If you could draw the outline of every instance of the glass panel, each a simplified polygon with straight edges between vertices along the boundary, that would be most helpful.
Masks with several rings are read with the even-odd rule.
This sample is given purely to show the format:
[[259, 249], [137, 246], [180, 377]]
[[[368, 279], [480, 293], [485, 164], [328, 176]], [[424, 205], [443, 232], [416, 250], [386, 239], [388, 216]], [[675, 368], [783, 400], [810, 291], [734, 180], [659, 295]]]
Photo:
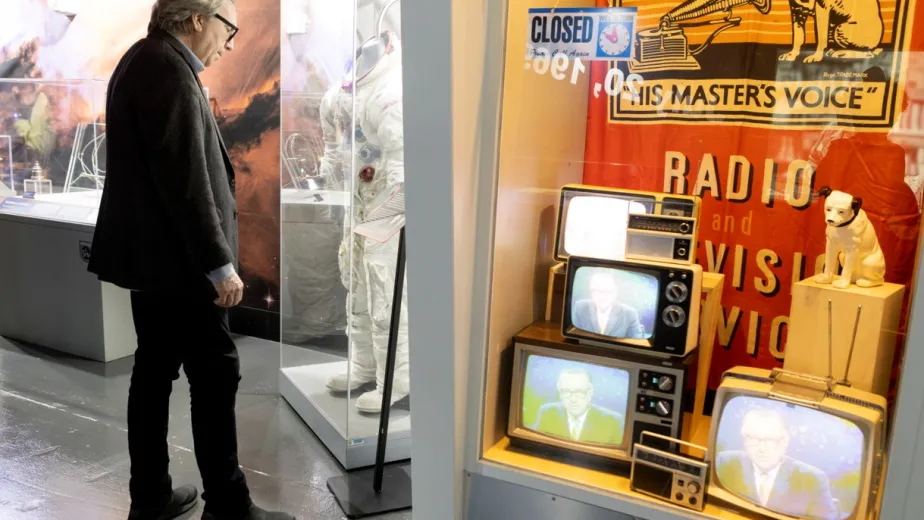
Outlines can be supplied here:
[[[350, 439], [373, 439], [378, 432], [396, 274], [399, 238], [397, 228], [387, 229], [383, 235], [363, 230], [360, 225], [376, 218], [375, 211], [393, 200], [397, 189], [403, 198], [404, 166], [402, 77], [400, 31], [400, 2], [388, 0], [358, 3], [356, 23], [357, 50], [350, 76], [354, 107], [354, 153], [352, 160], [351, 182], [353, 211], [351, 217], [351, 302], [352, 306], [350, 346], [353, 363], [351, 401], [359, 414], [352, 414], [348, 432]], [[408, 346], [407, 339], [407, 301], [403, 296], [400, 312], [400, 324], [396, 341], [396, 364], [388, 432], [408, 432], [410, 427]]]
[[[894, 397], [905, 340], [905, 308], [913, 290], [924, 188], [924, 60], [911, 44], [911, 32], [924, 29], [909, 0], [885, 1], [863, 28], [848, 34], [843, 16], [814, 11], [807, 20], [762, 1], [661, 3], [644, 0], [547, 2], [508, 0], [488, 340], [482, 454], [489, 460], [618, 494], [629, 493], [627, 467], [605, 482], [593, 469], [598, 462], [631, 459], [631, 449], [581, 437], [614, 410], [615, 388], [627, 386], [627, 406], [612, 415], [625, 419], [624, 437], [636, 443], [642, 428], [709, 445], [711, 398], [727, 369], [744, 366], [767, 378], [775, 367], [850, 383], [836, 388], [872, 409]], [[852, 418], [868, 430], [861, 439], [843, 409], [833, 406], [787, 417], [788, 445], [774, 456], [798, 459], [819, 482], [819, 509], [795, 510], [808, 495], [795, 496], [784, 508], [765, 495], [738, 506], [823, 518], [869, 516], [876, 472], [868, 454], [878, 454], [878, 426]], [[753, 457], [739, 439], [744, 410], [736, 413], [719, 440], [743, 458]], [[541, 371], [524, 360], [539, 347], [552, 359]], [[549, 460], [568, 461], [569, 471], [556, 471]]]
[[0, 197], [15, 197], [20, 200], [5, 200], [1, 210], [45, 218], [86, 223], [94, 223], [105, 176], [105, 82], [92, 80], [74, 81], [51, 81], [28, 79], [0, 79]]
[[[397, 255], [397, 234], [383, 242], [357, 234], [376, 208], [391, 200], [392, 191], [403, 183], [403, 135], [401, 101], [401, 71], [397, 5], [386, 10], [383, 22], [386, 37], [371, 40], [386, 2], [334, 3], [322, 0], [293, 0], [283, 3], [282, 186], [282, 368], [284, 392], [290, 401], [297, 400], [316, 413], [313, 420], [298, 404], [292, 403], [335, 455], [359, 449], [365, 456], [337, 455], [345, 466], [370, 465], [378, 429], [382, 397], [376, 382], [384, 373]], [[400, 339], [395, 396], [406, 397], [392, 409], [391, 429], [409, 430], [407, 339], [405, 324]], [[337, 432], [327, 439], [320, 432], [331, 428]], [[402, 321], [406, 324], [407, 305], [402, 305]], [[326, 423], [312, 423], [320, 415]]]
[[[349, 282], [349, 248], [342, 245], [348, 228], [350, 200], [349, 172], [352, 153], [352, 92], [341, 92], [340, 86], [354, 51], [354, 25], [355, 9], [351, 2], [327, 2], [320, 0], [290, 0], [282, 3], [282, 65], [281, 266], [281, 357], [284, 394], [335, 455], [345, 450], [347, 426], [346, 379], [349, 316], [346, 311]], [[310, 420], [312, 416], [325, 418], [330, 424], [318, 425]], [[336, 433], [327, 439], [320, 434], [331, 426]], [[343, 381], [331, 382], [338, 374], [344, 374]], [[317, 413], [304, 415], [305, 406]], [[286, 393], [285, 384], [291, 385], [293, 392]]]

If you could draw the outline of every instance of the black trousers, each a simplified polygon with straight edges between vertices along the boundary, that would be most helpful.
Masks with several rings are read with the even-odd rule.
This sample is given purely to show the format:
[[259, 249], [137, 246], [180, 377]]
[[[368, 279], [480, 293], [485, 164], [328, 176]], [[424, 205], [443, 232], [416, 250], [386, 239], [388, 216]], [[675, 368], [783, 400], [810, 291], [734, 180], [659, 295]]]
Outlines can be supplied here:
[[167, 439], [170, 395], [173, 381], [178, 379], [180, 367], [184, 369], [190, 385], [192, 431], [196, 458], [202, 479], [207, 512], [232, 515], [248, 509], [251, 503], [247, 484], [238, 463], [235, 402], [240, 376], [239, 357], [229, 329], [227, 310], [218, 307], [206, 294], [199, 298], [171, 293], [133, 292], [131, 296], [133, 316], [138, 342], [128, 399], [128, 439], [131, 462], [130, 493], [133, 507], [146, 508], [161, 505], [171, 496], [172, 482], [168, 472], [169, 461]]

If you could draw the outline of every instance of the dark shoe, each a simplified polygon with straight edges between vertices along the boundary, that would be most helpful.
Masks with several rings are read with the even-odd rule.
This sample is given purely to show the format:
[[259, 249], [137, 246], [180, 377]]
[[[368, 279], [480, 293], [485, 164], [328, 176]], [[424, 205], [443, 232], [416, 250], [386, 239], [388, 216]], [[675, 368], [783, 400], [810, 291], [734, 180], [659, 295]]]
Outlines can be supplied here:
[[173, 490], [173, 495], [168, 503], [161, 508], [154, 510], [136, 509], [132, 508], [129, 513], [128, 520], [172, 520], [182, 515], [190, 510], [195, 506], [198, 496], [198, 492], [195, 486], [189, 485], [185, 485]]
[[297, 520], [294, 516], [290, 514], [281, 512], [272, 512], [261, 509], [255, 505], [251, 505], [250, 510], [242, 516], [220, 516], [209, 513], [204, 513], [200, 520]]

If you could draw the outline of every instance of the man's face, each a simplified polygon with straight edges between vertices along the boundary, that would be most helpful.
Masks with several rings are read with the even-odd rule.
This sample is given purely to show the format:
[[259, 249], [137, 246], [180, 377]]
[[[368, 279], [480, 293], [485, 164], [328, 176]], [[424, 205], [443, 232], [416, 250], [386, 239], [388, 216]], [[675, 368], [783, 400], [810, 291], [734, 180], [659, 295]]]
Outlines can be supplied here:
[[618, 295], [617, 288], [615, 282], [611, 277], [603, 275], [596, 275], [591, 280], [590, 287], [591, 297], [596, 307], [605, 310], [611, 308]]
[[[228, 41], [233, 31], [230, 26], [215, 16], [208, 17], [198, 17], [193, 21], [196, 30], [192, 36], [192, 50], [205, 66], [209, 67], [218, 61], [226, 51], [233, 50], [234, 40]], [[224, 18], [234, 26], [238, 26], [235, 3], [230, 0], [226, 0], [220, 8], [217, 14]]]
[[745, 419], [742, 429], [742, 434], [746, 452], [753, 463], [763, 471], [768, 471], [778, 466], [783, 460], [788, 446], [789, 436], [784, 424], [779, 416], [769, 415], [748, 415]]
[[569, 415], [577, 418], [584, 414], [590, 407], [593, 394], [593, 388], [588, 378], [583, 374], [579, 374], [563, 373], [559, 378], [558, 385], [559, 397], [566, 409]]

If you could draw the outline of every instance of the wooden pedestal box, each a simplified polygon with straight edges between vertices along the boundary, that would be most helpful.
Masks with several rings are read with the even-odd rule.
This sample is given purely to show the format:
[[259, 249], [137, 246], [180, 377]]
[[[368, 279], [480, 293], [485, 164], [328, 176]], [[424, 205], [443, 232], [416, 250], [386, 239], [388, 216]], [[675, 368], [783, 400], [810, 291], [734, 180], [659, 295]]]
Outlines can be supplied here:
[[828, 327], [828, 300], [832, 307], [832, 363], [834, 379], [839, 381], [844, 378], [858, 306], [862, 306], [848, 380], [854, 388], [872, 392], [884, 396], [888, 393], [904, 289], [903, 285], [887, 284], [872, 288], [862, 288], [852, 285], [846, 289], [839, 289], [807, 279], [796, 284], [793, 288], [788, 337], [785, 352], [784, 369], [824, 377], [828, 375], [829, 368]]

